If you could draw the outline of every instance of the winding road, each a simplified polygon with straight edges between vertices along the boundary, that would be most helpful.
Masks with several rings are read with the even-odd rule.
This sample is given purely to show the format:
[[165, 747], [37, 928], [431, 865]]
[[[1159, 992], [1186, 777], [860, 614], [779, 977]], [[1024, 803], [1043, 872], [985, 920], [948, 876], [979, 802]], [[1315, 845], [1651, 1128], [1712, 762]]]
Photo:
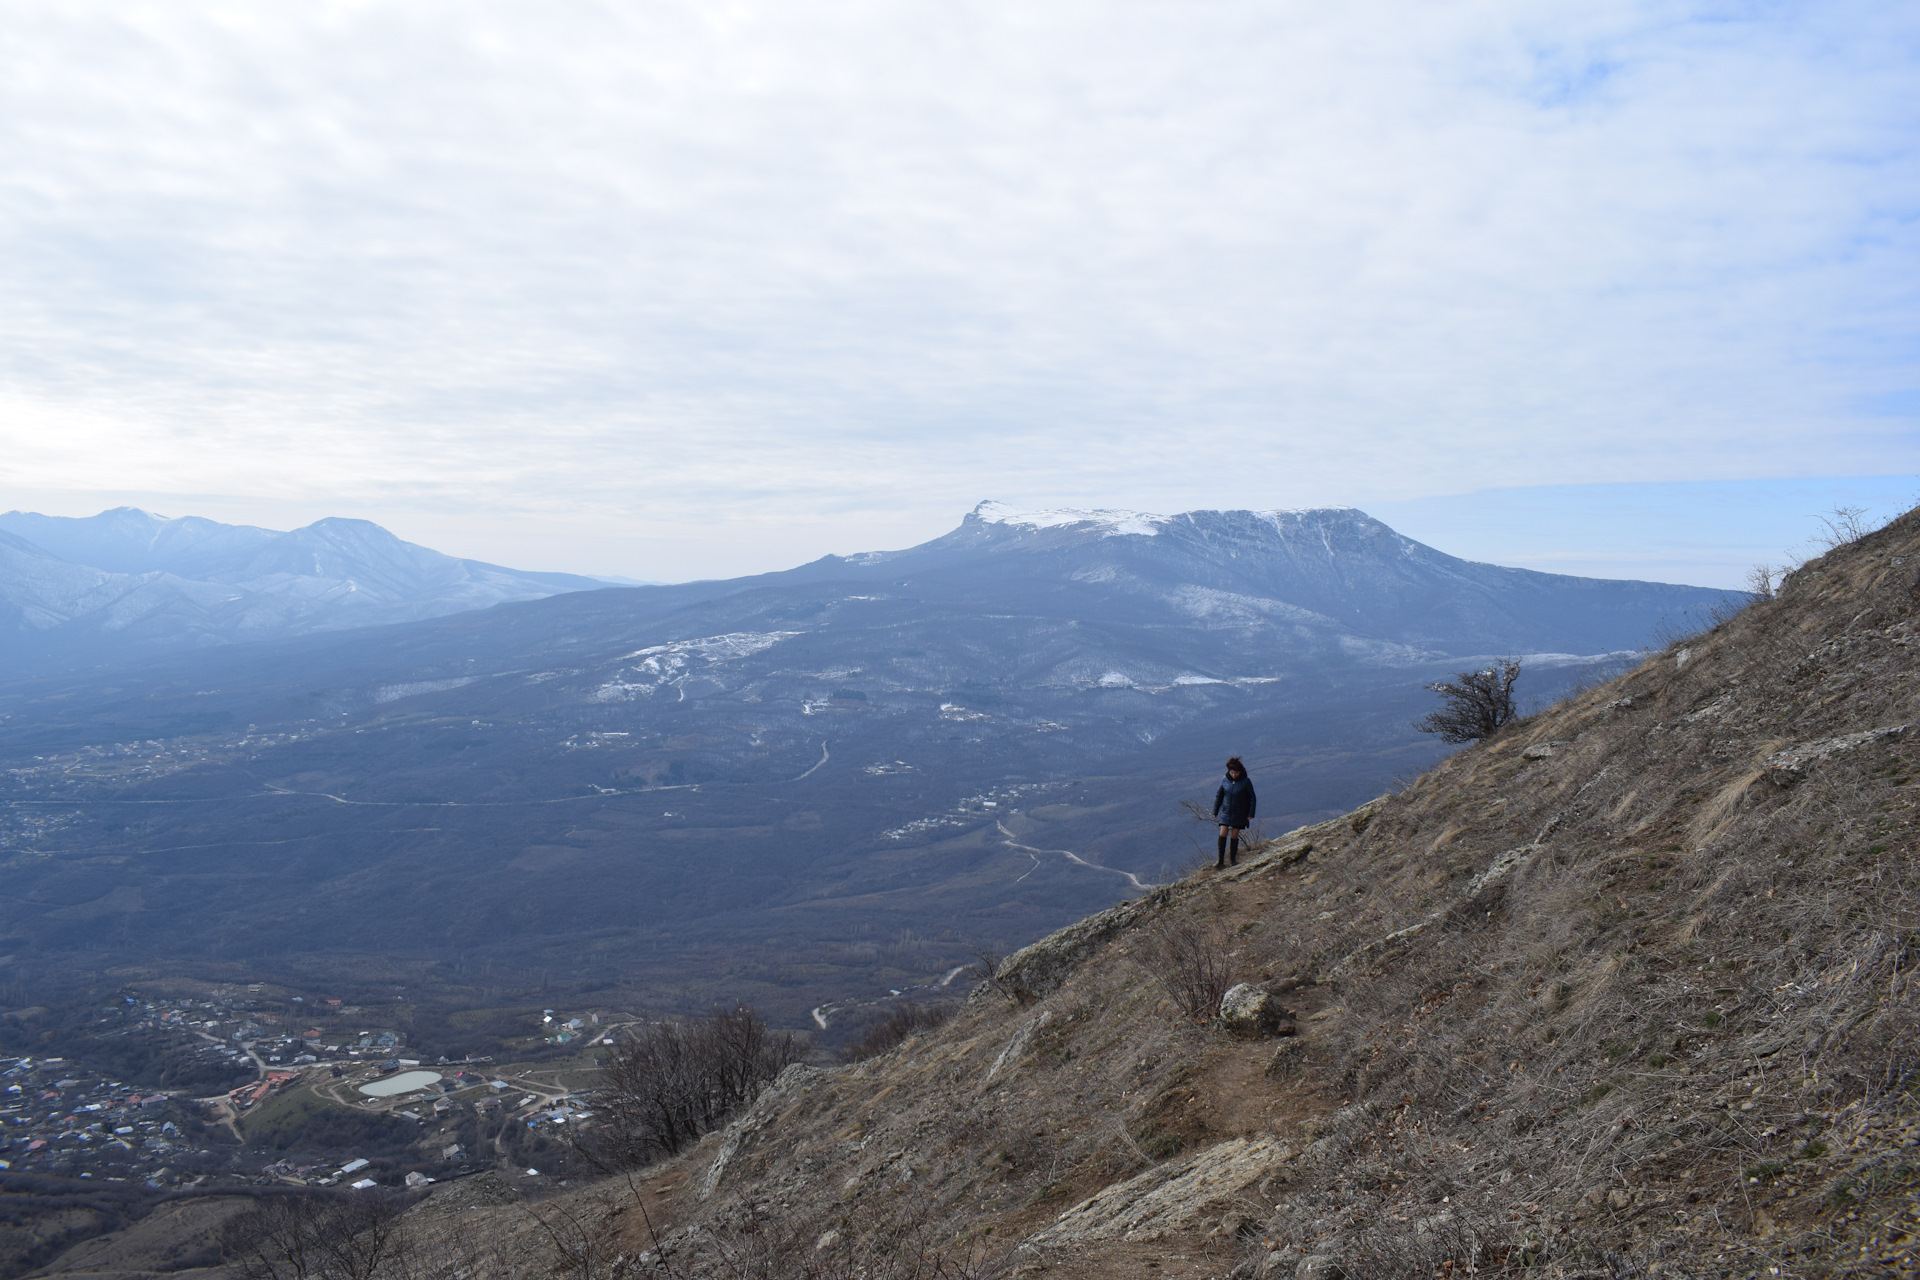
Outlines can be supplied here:
[[1090, 862], [1070, 850], [1035, 848], [1018, 842], [1002, 821], [996, 820], [995, 826], [1009, 847], [1034, 855], [1043, 854], [1059, 854], [1076, 864], [1089, 869], [1122, 876], [1134, 887], [1142, 891], [1148, 891], [1158, 886], [1143, 881], [1134, 873]]

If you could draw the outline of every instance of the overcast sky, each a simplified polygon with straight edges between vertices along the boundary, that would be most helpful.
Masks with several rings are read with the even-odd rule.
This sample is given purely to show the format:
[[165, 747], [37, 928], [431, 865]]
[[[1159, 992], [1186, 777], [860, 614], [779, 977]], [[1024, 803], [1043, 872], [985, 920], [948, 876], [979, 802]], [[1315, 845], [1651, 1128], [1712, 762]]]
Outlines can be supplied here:
[[78, 515], [117, 502], [287, 527], [327, 514], [362, 515], [443, 550], [525, 566], [672, 579], [783, 567], [822, 553], [908, 544], [944, 531], [978, 500], [1151, 509], [1340, 504], [1427, 514], [1417, 537], [1472, 540], [1440, 495], [1521, 488], [1503, 560], [1538, 565], [1585, 546], [1587, 570], [1683, 577], [1635, 559], [1651, 502], [1758, 493], [1805, 525], [1801, 482], [1833, 477], [1819, 497], [1919, 488], [1920, 324], [1920, 9], [1909, 3], [1232, 3], [569, 3], [237, 3], [21, 0], [0, 22], [0, 504]]

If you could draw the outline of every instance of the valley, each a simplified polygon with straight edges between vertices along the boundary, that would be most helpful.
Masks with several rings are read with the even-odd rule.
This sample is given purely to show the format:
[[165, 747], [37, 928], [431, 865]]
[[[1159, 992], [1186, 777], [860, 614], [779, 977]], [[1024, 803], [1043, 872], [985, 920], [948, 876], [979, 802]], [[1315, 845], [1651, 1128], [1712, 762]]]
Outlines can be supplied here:
[[[520, 1008], [565, 999], [678, 1012], [745, 998], [783, 1025], [821, 1029], [812, 1011], [886, 1000], [1181, 873], [1204, 833], [1181, 802], [1206, 804], [1223, 754], [1245, 754], [1262, 789], [1265, 829], [1285, 829], [1341, 810], [1438, 758], [1440, 747], [1408, 726], [1432, 699], [1420, 686], [1489, 651], [1527, 654], [1526, 694], [1546, 698], [1673, 618], [1714, 606], [1726, 593], [1562, 578], [1460, 562], [1396, 535], [1358, 512], [1022, 515], [985, 503], [951, 535], [908, 551], [837, 558], [750, 580], [565, 594], [436, 620], [119, 664], [100, 674], [46, 675], [0, 685], [0, 863], [13, 891], [0, 905], [0, 951], [16, 984], [135, 967], [210, 981], [383, 984], [426, 1006]], [[452, 1033], [427, 1047], [456, 1057], [492, 1047]]]

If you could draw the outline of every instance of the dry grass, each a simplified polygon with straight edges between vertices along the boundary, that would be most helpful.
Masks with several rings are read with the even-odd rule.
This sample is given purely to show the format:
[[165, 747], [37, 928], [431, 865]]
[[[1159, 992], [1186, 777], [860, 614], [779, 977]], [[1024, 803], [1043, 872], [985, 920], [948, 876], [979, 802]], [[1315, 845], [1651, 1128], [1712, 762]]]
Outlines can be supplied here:
[[[715, 1224], [773, 1205], [795, 1234], [840, 1230], [848, 1248], [876, 1249], [927, 1223], [939, 1248], [1020, 1240], [1099, 1188], [1239, 1135], [1274, 1134], [1295, 1155], [1157, 1244], [1106, 1241], [1045, 1260], [1055, 1275], [1123, 1275], [1174, 1248], [1229, 1268], [1275, 1249], [1328, 1256], [1358, 1275], [1514, 1275], [1537, 1266], [1624, 1276], [1656, 1263], [1685, 1274], [1895, 1274], [1917, 1175], [1898, 1153], [1920, 1141], [1913, 967], [1920, 958], [1920, 882], [1915, 879], [1920, 732], [1828, 760], [1785, 788], [1762, 775], [1778, 747], [1920, 718], [1913, 664], [1920, 587], [1920, 519], [1910, 516], [1796, 571], [1777, 596], [1692, 636], [1607, 685], [1587, 689], [1441, 764], [1366, 812], [1280, 837], [1240, 870], [1192, 876], [1037, 1002], [978, 998], [945, 1026], [879, 1058], [820, 1076], [742, 1144], [714, 1200], [673, 1202], [676, 1223]], [[1201, 1024], [1233, 977], [1287, 986], [1303, 1035], [1284, 1049], [1234, 1042]], [[1229, 1213], [1253, 1213], [1252, 1240], [1213, 1228]], [[630, 1257], [646, 1247], [629, 1223], [619, 1241]], [[712, 1142], [683, 1159], [704, 1171]]]

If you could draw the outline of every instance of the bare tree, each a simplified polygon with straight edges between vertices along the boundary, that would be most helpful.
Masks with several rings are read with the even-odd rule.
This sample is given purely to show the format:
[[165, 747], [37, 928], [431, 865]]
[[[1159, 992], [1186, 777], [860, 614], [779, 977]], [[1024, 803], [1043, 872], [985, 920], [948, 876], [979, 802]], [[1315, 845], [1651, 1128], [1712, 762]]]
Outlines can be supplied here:
[[1499, 659], [1483, 670], [1458, 673], [1454, 680], [1434, 682], [1425, 687], [1442, 695], [1444, 705], [1413, 724], [1418, 731], [1437, 734], [1447, 743], [1463, 743], [1487, 738], [1519, 714], [1512, 689], [1522, 668], [1519, 658]]
[[975, 963], [966, 967], [966, 975], [977, 983], [985, 983], [1011, 1003], [1019, 1004], [1019, 995], [1011, 986], [998, 978], [998, 973], [1004, 958], [999, 949], [975, 943], [968, 946], [975, 958]]
[[761, 1088], [803, 1055], [804, 1043], [793, 1033], [772, 1031], [749, 1006], [716, 1009], [707, 1019], [646, 1024], [628, 1034], [603, 1057], [604, 1083], [599, 1103], [604, 1123], [580, 1136], [578, 1146], [588, 1158], [605, 1169], [634, 1168], [676, 1153], [722, 1123], [757, 1096]]
[[923, 1005], [908, 998], [895, 1005], [884, 1014], [872, 1019], [861, 1034], [842, 1048], [838, 1057], [844, 1063], [863, 1061], [890, 1050], [914, 1034], [942, 1026], [953, 1017], [957, 1006], [950, 1001]]
[[1764, 602], [1774, 599], [1779, 585], [1786, 576], [1786, 569], [1764, 564], [1756, 564], [1748, 570], [1745, 581], [1746, 589], [1754, 602]]
[[236, 1275], [248, 1280], [371, 1280], [398, 1248], [399, 1203], [380, 1194], [335, 1196], [287, 1195], [264, 1199], [258, 1206], [230, 1219], [222, 1231], [222, 1254]]

